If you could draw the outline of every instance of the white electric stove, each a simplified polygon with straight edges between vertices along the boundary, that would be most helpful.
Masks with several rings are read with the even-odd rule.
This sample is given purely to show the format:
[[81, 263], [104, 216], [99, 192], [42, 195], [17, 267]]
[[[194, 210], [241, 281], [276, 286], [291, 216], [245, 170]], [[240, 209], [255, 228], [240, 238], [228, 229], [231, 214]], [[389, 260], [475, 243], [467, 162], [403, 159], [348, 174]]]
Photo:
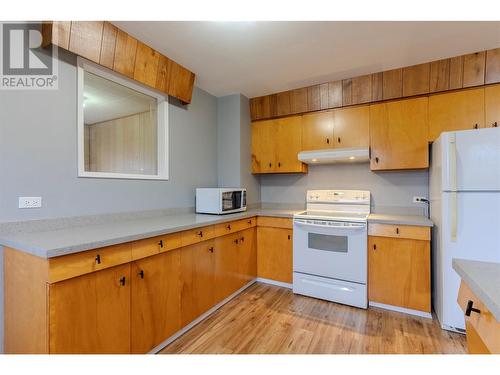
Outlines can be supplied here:
[[362, 308], [367, 308], [367, 218], [370, 212], [370, 192], [353, 190], [309, 190], [306, 196], [306, 211], [294, 215], [293, 248], [293, 289], [294, 293], [305, 295]]

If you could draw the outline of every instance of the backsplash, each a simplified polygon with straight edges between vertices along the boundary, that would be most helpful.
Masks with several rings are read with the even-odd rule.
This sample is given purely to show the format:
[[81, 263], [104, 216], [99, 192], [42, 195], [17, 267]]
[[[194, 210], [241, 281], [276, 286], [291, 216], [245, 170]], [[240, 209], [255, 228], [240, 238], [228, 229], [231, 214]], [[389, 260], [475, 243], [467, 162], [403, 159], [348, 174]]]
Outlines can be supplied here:
[[296, 174], [290, 175], [261, 175], [261, 199], [264, 204], [297, 204], [305, 202], [306, 191], [310, 189], [343, 189], [366, 190], [371, 192], [371, 197], [372, 212], [411, 215], [427, 214], [426, 205], [412, 203], [413, 196], [419, 196], [428, 197], [429, 175], [427, 170], [415, 171], [381, 172], [375, 173], [370, 170], [368, 163], [361, 164], [345, 164], [309, 166], [309, 174], [301, 175]]

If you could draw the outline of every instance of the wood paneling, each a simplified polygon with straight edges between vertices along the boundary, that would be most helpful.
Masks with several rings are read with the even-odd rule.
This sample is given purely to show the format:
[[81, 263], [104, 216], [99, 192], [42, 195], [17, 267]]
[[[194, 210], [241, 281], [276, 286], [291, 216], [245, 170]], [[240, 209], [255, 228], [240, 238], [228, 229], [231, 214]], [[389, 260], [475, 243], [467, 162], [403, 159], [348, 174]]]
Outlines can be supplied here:
[[287, 115], [291, 113], [291, 92], [289, 91], [284, 91], [286, 92], [282, 92], [278, 93], [276, 98], [277, 100], [277, 106], [276, 115], [278, 116], [282, 116]]
[[292, 247], [293, 237], [292, 230], [288, 229], [265, 227], [258, 226], [257, 231], [257, 273], [258, 277], [264, 278], [287, 283], [292, 283], [293, 254]]
[[185, 326], [202, 314], [207, 311], [216, 303], [214, 295], [215, 289], [215, 248], [214, 241], [210, 240], [197, 244], [186, 247], [181, 250], [181, 280], [182, 284], [181, 301], [181, 325]]
[[276, 155], [274, 147], [275, 142], [278, 132], [278, 128], [276, 125], [276, 120], [268, 120], [264, 121], [260, 121], [252, 123], [252, 173], [271, 173], [275, 171], [276, 161]]
[[427, 312], [431, 311], [430, 249], [430, 242], [417, 240], [368, 236], [368, 292], [370, 301]]
[[403, 97], [425, 94], [429, 93], [430, 89], [430, 63], [421, 64], [403, 68]]
[[386, 224], [374, 223], [369, 224], [368, 234], [372, 236], [389, 237], [397, 238], [401, 238], [430, 241], [431, 237], [430, 228], [421, 226], [399, 225]]
[[171, 60], [170, 61], [170, 67], [169, 90], [169, 95], [173, 96], [179, 99], [185, 103], [190, 103], [191, 101], [194, 84], [195, 77], [194, 73], [193, 73], [179, 64]]
[[159, 61], [160, 54], [156, 51], [144, 44], [145, 43], [138, 42], [135, 65], [134, 68], [134, 79], [149, 86], [154, 87], [156, 86], [158, 69]]
[[99, 64], [113, 70], [115, 48], [116, 45], [117, 29], [115, 26], [108, 22], [104, 22], [100, 56], [99, 60]]
[[342, 81], [336, 81], [332, 82], [328, 82], [328, 108], [334, 108], [341, 107], [342, 105]]
[[49, 336], [48, 331], [47, 291], [48, 269], [47, 260], [19, 251], [5, 247], [3, 251], [4, 309], [4, 350], [6, 354], [47, 354], [49, 350], [48, 345]]
[[500, 82], [500, 48], [489, 50], [486, 53], [485, 79], [485, 84], [488, 84]]
[[165, 92], [169, 92], [170, 84], [169, 79], [170, 81], [170, 74], [171, 64], [170, 60], [166, 57], [160, 54], [159, 58], [155, 88], [161, 91]]
[[372, 74], [372, 88], [371, 101], [374, 102], [383, 100], [383, 72], [378, 72], [380, 73], [376, 73]]
[[296, 89], [291, 91], [291, 112], [289, 113], [294, 113], [292, 114], [307, 112], [308, 110], [308, 92], [307, 88], [302, 88], [300, 89]]
[[71, 353], [76, 354], [107, 353], [111, 354], [130, 353], [130, 263], [49, 285], [50, 333], [50, 353], [55, 354]]
[[49, 276], [48, 281], [53, 283], [72, 278], [81, 275], [90, 273], [125, 263], [131, 262], [132, 258], [131, 243], [125, 243], [117, 245], [95, 249], [87, 251], [56, 257], [49, 259]]
[[54, 21], [50, 22], [44, 22], [42, 25], [42, 47], [46, 47], [53, 43], [55, 45], [68, 50], [69, 48], [70, 33], [71, 27], [71, 21]]
[[429, 96], [429, 141], [433, 141], [438, 138], [441, 132], [447, 131], [472, 129], [484, 127], [484, 88], [479, 88], [433, 95]]
[[459, 56], [450, 58], [450, 62], [449, 83], [449, 89], [451, 90], [455, 89], [459, 89], [463, 87], [463, 56]]
[[99, 63], [103, 33], [103, 28], [104, 22], [100, 21], [81, 21], [79, 22], [72, 22], [70, 35], [69, 46], [70, 51], [94, 62]]
[[444, 59], [442, 60], [434, 61], [430, 63], [430, 86], [429, 90], [431, 93], [436, 92], [445, 91], [449, 89], [450, 81], [450, 59]]
[[334, 119], [333, 134], [334, 138], [333, 143], [334, 147], [341, 148], [364, 147], [369, 147], [369, 105], [360, 106], [340, 109], [333, 111]]
[[372, 94], [372, 75], [365, 75], [343, 81], [343, 106], [353, 105], [370, 102]]
[[311, 86], [307, 87], [308, 103], [308, 111], [316, 111], [321, 109], [320, 96], [320, 86], [318, 85], [313, 85], [315, 86]]
[[148, 352], [178, 331], [181, 327], [181, 266], [180, 255], [183, 250], [178, 249], [173, 251], [139, 260], [132, 263], [131, 278], [131, 352], [140, 354]]
[[329, 108], [329, 85], [328, 83], [324, 83], [319, 86], [320, 96], [320, 108], [321, 110], [325, 110]]
[[402, 70], [401, 68], [395, 69], [383, 72], [383, 100], [398, 98], [402, 97]]
[[500, 84], [485, 87], [485, 91], [484, 95], [485, 101], [485, 127], [500, 127]]
[[334, 144], [333, 138], [334, 134], [334, 114], [332, 110], [328, 112], [313, 113], [302, 116], [302, 150], [314, 150], [332, 148]]
[[370, 136], [371, 158], [370, 162], [371, 170], [388, 170], [428, 168], [429, 164], [428, 141], [428, 97], [418, 98], [370, 105]]
[[275, 171], [279, 173], [302, 173], [307, 170], [307, 166], [298, 160], [298, 154], [302, 148], [302, 116], [293, 116], [276, 120], [277, 132], [277, 137], [274, 144], [274, 149], [277, 154], [276, 159], [276, 167]]
[[293, 223], [291, 219], [287, 218], [270, 217], [266, 216], [258, 216], [257, 219], [257, 226], [273, 227], [275, 228], [292, 229], [293, 227]]
[[126, 76], [133, 79], [138, 40], [134, 38], [128, 34], [118, 29], [116, 38], [115, 55], [114, 54], [113, 70]]
[[464, 55], [463, 60], [463, 87], [469, 87], [483, 85], [485, 81], [485, 71], [486, 51], [480, 52]]

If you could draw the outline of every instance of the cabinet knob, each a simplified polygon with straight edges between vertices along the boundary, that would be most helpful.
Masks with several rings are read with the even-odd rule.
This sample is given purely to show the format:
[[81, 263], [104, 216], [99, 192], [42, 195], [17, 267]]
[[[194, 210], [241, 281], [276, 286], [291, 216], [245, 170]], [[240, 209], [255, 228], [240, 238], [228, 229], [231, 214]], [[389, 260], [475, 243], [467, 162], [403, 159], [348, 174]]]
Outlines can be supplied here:
[[341, 143], [341, 139], [342, 138], [338, 137], [338, 143]]
[[126, 280], [125, 276], [124, 276], [122, 277], [121, 277], [119, 281], [122, 286], [125, 286]]
[[144, 279], [144, 272], [145, 271], [141, 270], [140, 271], [138, 274], [138, 276], [142, 279]]
[[478, 124], [476, 123], [473, 128], [476, 129], [478, 129]]
[[290, 240], [291, 238], [291, 236], [289, 235], [287, 235], [287, 239]]
[[95, 258], [95, 263], [97, 264], [101, 264], [101, 259], [99, 254], [97, 254]]
[[498, 127], [498, 125], [496, 121], [492, 124], [492, 127]]
[[160, 247], [161, 248], [163, 248], [163, 240], [160, 240], [158, 244]]
[[203, 231], [199, 231], [198, 234], [199, 237], [203, 237]]
[[379, 162], [379, 158], [377, 157], [375, 157], [375, 162], [378, 163]]
[[269, 163], [269, 167], [273, 166], [272, 165], [272, 163]]
[[373, 250], [376, 250], [377, 248], [375, 243], [373, 246]]
[[278, 163], [278, 167], [281, 167], [281, 163], [279, 161]]
[[396, 230], [396, 234], [399, 234], [399, 229], [397, 226]]
[[329, 144], [330, 144], [330, 142], [329, 138], [326, 138], [326, 143]]
[[467, 304], [467, 306], [466, 310], [465, 315], [469, 317], [471, 314], [471, 312], [474, 312], [479, 314], [482, 312], [479, 309], [473, 308], [473, 301], [471, 300], [469, 300]]
[[227, 230], [231, 230], [231, 226], [229, 223], [226, 227]]
[[208, 250], [212, 253], [214, 252], [214, 247], [210, 247]]

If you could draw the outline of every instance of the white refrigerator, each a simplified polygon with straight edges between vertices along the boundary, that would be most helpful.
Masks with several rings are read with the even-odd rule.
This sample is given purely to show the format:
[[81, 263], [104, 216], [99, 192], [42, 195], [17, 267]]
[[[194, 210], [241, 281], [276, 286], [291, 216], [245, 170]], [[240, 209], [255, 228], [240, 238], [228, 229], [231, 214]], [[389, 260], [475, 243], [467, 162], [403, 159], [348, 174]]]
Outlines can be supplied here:
[[456, 302], [460, 283], [460, 278], [452, 268], [452, 259], [457, 258], [484, 261], [500, 262], [500, 128], [483, 129], [443, 133], [432, 145], [432, 155], [430, 173], [430, 214], [434, 224], [432, 242], [433, 306], [442, 328], [462, 332], [465, 328], [463, 312]]

